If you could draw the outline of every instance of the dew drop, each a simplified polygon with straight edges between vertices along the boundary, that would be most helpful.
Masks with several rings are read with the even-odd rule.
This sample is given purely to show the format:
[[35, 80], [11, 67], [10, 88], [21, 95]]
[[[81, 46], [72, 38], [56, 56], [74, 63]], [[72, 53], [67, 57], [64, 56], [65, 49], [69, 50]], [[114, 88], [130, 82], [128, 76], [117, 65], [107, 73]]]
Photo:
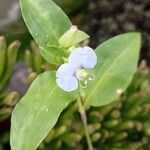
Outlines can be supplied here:
[[73, 25], [72, 27], [71, 25], [70, 31], [73, 32], [74, 32], [78, 29], [77, 26]]
[[117, 89], [116, 92], [119, 96], [120, 95], [123, 93], [123, 89]]

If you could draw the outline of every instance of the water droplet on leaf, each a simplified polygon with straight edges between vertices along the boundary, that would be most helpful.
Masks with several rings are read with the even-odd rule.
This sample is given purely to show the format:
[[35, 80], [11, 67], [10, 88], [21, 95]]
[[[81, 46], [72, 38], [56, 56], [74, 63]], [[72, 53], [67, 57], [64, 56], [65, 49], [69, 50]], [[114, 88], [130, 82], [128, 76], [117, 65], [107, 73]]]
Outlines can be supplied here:
[[117, 89], [116, 92], [119, 96], [120, 95], [123, 93], [123, 89]]

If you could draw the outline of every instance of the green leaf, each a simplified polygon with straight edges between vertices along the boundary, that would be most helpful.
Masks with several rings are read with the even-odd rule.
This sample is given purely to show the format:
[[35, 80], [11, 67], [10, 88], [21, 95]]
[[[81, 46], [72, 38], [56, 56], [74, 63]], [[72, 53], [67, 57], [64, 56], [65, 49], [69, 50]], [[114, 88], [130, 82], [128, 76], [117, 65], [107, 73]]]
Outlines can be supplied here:
[[[23, 17], [28, 28], [31, 34], [40, 47], [45, 48], [46, 48], [48, 43], [57, 47], [59, 45], [58, 41], [63, 34], [67, 31], [69, 30], [72, 25], [69, 19], [61, 9], [51, 0], [20, 0], [21, 9], [22, 11]], [[50, 53], [45, 51], [44, 53]], [[51, 58], [53, 55], [52, 53]]]
[[38, 76], [37, 78], [32, 84], [25, 96], [22, 99], [16, 106], [12, 114], [11, 124], [11, 149], [14, 150], [35, 150], [53, 127], [56, 123], [60, 114], [63, 110], [65, 108], [66, 108], [71, 101], [75, 100], [75, 92], [67, 93], [63, 91], [56, 85], [55, 76], [55, 72], [46, 72]]
[[94, 106], [100, 106], [111, 103], [119, 97], [122, 92], [126, 89], [130, 82], [136, 69], [137, 65], [140, 47], [141, 44], [140, 39], [140, 34], [138, 33], [130, 33], [126, 34], [123, 34], [119, 36], [117, 36], [107, 41], [99, 46], [96, 50], [98, 61], [97, 65], [94, 70], [94, 73], [96, 77], [95, 81], [91, 82], [86, 90], [86, 105], [87, 103]]
[[63, 34], [61, 38], [59, 40], [59, 44], [64, 47], [67, 48], [71, 47], [72, 46], [76, 46], [76, 44], [78, 44], [83, 41], [87, 39], [88, 37], [89, 39], [89, 35], [88, 35], [82, 31], [77, 29], [77, 28], [76, 26], [72, 26], [67, 32]]
[[49, 63], [59, 65], [63, 63], [64, 63], [63, 57], [64, 59], [66, 56], [63, 50], [62, 48], [61, 50], [61, 48], [50, 45], [45, 48], [41, 48], [41, 53], [42, 55]]

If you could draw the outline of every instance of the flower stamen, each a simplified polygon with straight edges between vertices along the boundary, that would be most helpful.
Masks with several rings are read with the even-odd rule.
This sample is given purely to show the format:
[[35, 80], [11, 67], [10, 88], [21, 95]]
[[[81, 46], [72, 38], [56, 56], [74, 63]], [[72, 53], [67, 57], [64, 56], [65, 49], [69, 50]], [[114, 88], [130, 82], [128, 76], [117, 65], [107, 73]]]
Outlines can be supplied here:
[[89, 72], [87, 77], [89, 81], [94, 81], [96, 77], [95, 76], [94, 74], [90, 73]]
[[79, 80], [80, 87], [82, 88], [86, 88], [87, 86], [87, 80], [81, 81], [83, 80]]
[[86, 77], [87, 79], [88, 73], [85, 69], [83, 69], [80, 68], [76, 70], [76, 75], [79, 80], [84, 80]]

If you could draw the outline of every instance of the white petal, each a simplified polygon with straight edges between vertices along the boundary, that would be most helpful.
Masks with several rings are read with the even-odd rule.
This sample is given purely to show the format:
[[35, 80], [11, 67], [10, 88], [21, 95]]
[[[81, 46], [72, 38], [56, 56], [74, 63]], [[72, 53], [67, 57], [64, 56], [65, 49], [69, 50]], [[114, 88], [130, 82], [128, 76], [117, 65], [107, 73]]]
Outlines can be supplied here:
[[77, 48], [73, 50], [70, 55], [68, 61], [70, 65], [71, 63], [72, 67], [74, 67], [76, 69], [82, 66], [82, 57], [81, 56], [83, 55], [81, 55], [83, 48]]
[[56, 73], [56, 77], [59, 78], [67, 77], [70, 76], [74, 76], [75, 72], [75, 70], [70, 64], [66, 63], [64, 64], [62, 64], [58, 69]]
[[97, 57], [95, 51], [91, 48], [87, 46], [85, 48], [84, 46], [83, 52], [84, 50], [84, 54], [83, 65], [82, 63], [83, 67], [90, 69], [90, 68], [94, 68], [97, 63]]
[[69, 58], [68, 62], [74, 67], [77, 69], [77, 68], [82, 67], [90, 69], [90, 68], [94, 68], [97, 62], [97, 58], [96, 54], [93, 49], [87, 46], [83, 48], [78, 48], [72, 51], [69, 57]]
[[72, 76], [73, 77], [69, 76], [71, 77], [62, 78], [58, 78], [56, 81], [58, 86], [62, 89], [68, 92], [70, 92], [76, 90], [78, 87], [78, 82], [77, 78]]

